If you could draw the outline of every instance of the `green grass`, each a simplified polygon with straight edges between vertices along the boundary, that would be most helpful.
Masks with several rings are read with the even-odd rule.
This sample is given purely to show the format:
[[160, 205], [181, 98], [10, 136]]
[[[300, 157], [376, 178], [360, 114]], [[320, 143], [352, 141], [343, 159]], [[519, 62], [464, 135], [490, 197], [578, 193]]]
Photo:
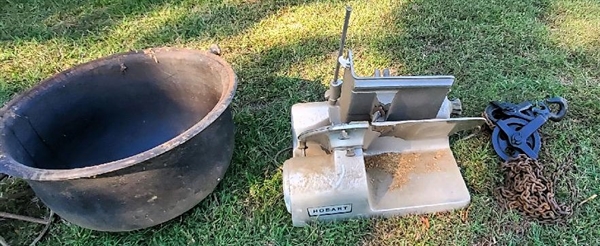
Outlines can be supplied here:
[[[577, 202], [600, 192], [600, 145], [597, 140], [600, 135], [600, 3], [595, 0], [419, 0], [327, 1], [225, 0], [221, 1], [163, 0], [130, 1], [122, 0], [0, 0], [0, 100], [5, 103], [10, 97], [31, 87], [41, 80], [74, 65], [117, 52], [159, 46], [171, 46], [206, 49], [213, 43], [219, 43], [240, 79], [234, 106], [237, 135], [234, 159], [226, 177], [213, 194], [188, 213], [165, 224], [136, 232], [115, 234], [90, 231], [62, 221], [53, 227], [41, 244], [48, 245], [220, 245], [229, 244], [252, 245], [432, 245], [497, 243], [501, 245], [595, 245], [600, 244], [600, 199], [592, 200], [578, 209], [569, 226], [546, 226], [527, 221], [514, 212], [501, 210], [492, 194], [500, 179], [499, 167], [487, 134], [466, 140], [453, 142], [452, 147], [473, 198], [469, 209], [436, 214], [389, 219], [351, 221], [294, 228], [286, 211], [281, 190], [281, 165], [285, 157], [274, 160], [275, 154], [290, 145], [290, 108], [294, 103], [320, 100], [332, 75], [346, 2], [354, 7], [347, 46], [355, 52], [357, 69], [361, 75], [370, 75], [375, 68], [391, 67], [395, 74], [453, 74], [458, 79], [450, 95], [462, 98], [466, 116], [479, 116], [490, 100], [538, 100], [548, 96], [563, 96], [569, 100], [569, 115], [562, 122], [546, 124], [543, 129], [544, 148], [560, 163], [575, 146], [581, 146], [574, 160], [578, 170], [562, 178], [574, 180], [579, 191]], [[0, 234], [15, 245], [27, 244], [35, 236], [29, 232], [40, 227], [8, 221], [0, 221]], [[12, 203], [1, 200], [0, 210], [18, 213], [28, 213], [21, 201]], [[23, 185], [2, 184], [0, 192], [10, 193]], [[559, 198], [567, 198], [564, 189], [560, 189]]]

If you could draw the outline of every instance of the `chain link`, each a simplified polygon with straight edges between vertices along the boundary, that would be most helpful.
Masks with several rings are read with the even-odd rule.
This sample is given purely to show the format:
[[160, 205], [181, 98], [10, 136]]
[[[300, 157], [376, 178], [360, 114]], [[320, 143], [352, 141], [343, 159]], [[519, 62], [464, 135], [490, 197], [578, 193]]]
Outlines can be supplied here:
[[[534, 219], [542, 223], [564, 223], [573, 215], [574, 203], [570, 205], [557, 202], [555, 195], [556, 185], [566, 170], [570, 169], [569, 165], [572, 161], [566, 161], [553, 173], [551, 181], [544, 175], [543, 168], [539, 161], [530, 158], [523, 154], [506, 162], [502, 163], [501, 167], [504, 172], [504, 184], [495, 190], [496, 197], [509, 209], [517, 210], [530, 219]], [[573, 186], [572, 182], [567, 182], [571, 193], [571, 202], [575, 201], [577, 193]]]

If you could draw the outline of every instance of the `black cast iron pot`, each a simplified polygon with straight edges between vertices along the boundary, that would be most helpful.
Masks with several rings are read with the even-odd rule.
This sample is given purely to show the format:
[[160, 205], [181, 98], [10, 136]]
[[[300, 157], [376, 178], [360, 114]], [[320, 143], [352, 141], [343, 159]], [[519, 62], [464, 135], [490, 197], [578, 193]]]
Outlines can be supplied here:
[[234, 127], [230, 105], [237, 86], [237, 79], [230, 65], [219, 57], [208, 52], [170, 48], [161, 48], [113, 55], [71, 68], [46, 80], [7, 103], [0, 113], [0, 172], [26, 180], [40, 199], [52, 210], [66, 220], [82, 227], [103, 231], [127, 231], [150, 227], [171, 220], [192, 208], [214, 190], [223, 177], [231, 161], [234, 144]]

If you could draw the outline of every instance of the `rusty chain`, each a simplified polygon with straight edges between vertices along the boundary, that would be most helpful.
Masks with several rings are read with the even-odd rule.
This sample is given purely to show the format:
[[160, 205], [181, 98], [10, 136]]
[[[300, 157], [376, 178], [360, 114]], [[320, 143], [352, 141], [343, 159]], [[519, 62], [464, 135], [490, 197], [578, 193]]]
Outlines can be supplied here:
[[[537, 160], [532, 159], [524, 155], [519, 156], [501, 164], [501, 168], [504, 172], [504, 181], [502, 185], [495, 190], [496, 198], [503, 203], [506, 208], [516, 210], [528, 218], [533, 219], [545, 224], [553, 223], [556, 224], [565, 224], [572, 215], [575, 208], [574, 206], [577, 193], [572, 181], [563, 178], [566, 171], [571, 171], [574, 167], [572, 161], [572, 155], [559, 166], [557, 166], [550, 179], [544, 173], [544, 166]], [[569, 188], [571, 204], [559, 203], [556, 198], [556, 194], [557, 184], [562, 180], [564, 180]]]

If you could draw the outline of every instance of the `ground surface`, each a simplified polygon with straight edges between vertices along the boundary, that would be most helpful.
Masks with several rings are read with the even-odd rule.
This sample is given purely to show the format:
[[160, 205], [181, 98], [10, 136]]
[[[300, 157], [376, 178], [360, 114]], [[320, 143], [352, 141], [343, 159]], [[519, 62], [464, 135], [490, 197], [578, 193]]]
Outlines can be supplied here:
[[[547, 158], [562, 161], [575, 146], [580, 146], [574, 161], [578, 170], [564, 179], [574, 178], [579, 191], [577, 202], [600, 192], [600, 145], [597, 140], [600, 135], [600, 3], [595, 0], [500, 0], [324, 1], [226, 0], [222, 1], [162, 0], [131, 1], [119, 0], [0, 0], [0, 98], [2, 102], [53, 74], [77, 64], [117, 52], [157, 46], [172, 46], [206, 49], [213, 43], [219, 43], [227, 60], [233, 65], [240, 79], [234, 105], [237, 134], [235, 156], [226, 177], [214, 193], [190, 212], [161, 226], [132, 233], [115, 234], [92, 232], [59, 220], [43, 241], [43, 245], [179, 245], [192, 244], [287, 245], [357, 245], [484, 244], [517, 245], [528, 244], [589, 245], [600, 244], [600, 199], [593, 200], [579, 207], [569, 226], [546, 226], [526, 221], [515, 212], [501, 210], [491, 193], [501, 178], [497, 159], [486, 134], [454, 143], [452, 147], [472, 195], [470, 209], [438, 214], [391, 219], [353, 221], [293, 229], [282, 198], [280, 165], [287, 156], [274, 160], [275, 154], [290, 144], [289, 110], [294, 103], [320, 100], [331, 77], [346, 3], [354, 8], [347, 46], [355, 52], [357, 68], [361, 75], [371, 75], [374, 68], [392, 67], [394, 74], [453, 74], [458, 79], [450, 95], [462, 98], [466, 116], [479, 116], [489, 100], [506, 100], [517, 102], [559, 95], [570, 100], [570, 112], [564, 121], [544, 125], [545, 148], [549, 150]], [[33, 231], [41, 227], [0, 220], [1, 234], [14, 245], [24, 245], [34, 238]], [[0, 210], [18, 213], [29, 213], [37, 208], [34, 200], [1, 201]], [[18, 192], [25, 186], [10, 180], [1, 185], [3, 194]], [[563, 188], [560, 197], [567, 196]]]

